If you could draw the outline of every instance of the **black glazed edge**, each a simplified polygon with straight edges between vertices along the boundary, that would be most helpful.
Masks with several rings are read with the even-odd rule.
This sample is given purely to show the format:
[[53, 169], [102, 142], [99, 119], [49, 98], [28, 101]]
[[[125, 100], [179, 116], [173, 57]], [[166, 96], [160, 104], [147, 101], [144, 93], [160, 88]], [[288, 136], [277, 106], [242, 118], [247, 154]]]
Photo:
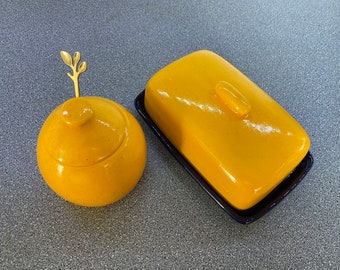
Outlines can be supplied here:
[[313, 163], [313, 158], [309, 151], [304, 158], [294, 170], [270, 193], [262, 200], [254, 206], [246, 210], [241, 210], [237, 209], [230, 204], [221, 196], [215, 190], [199, 173], [190, 163], [172, 144], [156, 125], [148, 114], [145, 108], [144, 103], [145, 89], [135, 98], [135, 107], [141, 116], [161, 141], [177, 160], [195, 180], [209, 195], [220, 207], [239, 223], [245, 224], [249, 224], [257, 220], [268, 212], [280, 202], [283, 198], [287, 196], [290, 191], [294, 189], [297, 185], [309, 171]]

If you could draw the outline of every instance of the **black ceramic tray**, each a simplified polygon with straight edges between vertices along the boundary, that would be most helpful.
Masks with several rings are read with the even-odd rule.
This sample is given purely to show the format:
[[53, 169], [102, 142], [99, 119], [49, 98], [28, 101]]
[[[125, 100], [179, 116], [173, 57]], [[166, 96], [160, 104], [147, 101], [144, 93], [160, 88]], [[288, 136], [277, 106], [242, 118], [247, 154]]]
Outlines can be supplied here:
[[243, 224], [248, 224], [256, 220], [264, 215], [276, 205], [300, 182], [310, 169], [313, 163], [312, 155], [308, 152], [307, 154], [297, 167], [292, 171], [290, 175], [279, 184], [275, 189], [256, 205], [246, 210], [239, 210], [235, 208], [226, 201], [209, 184], [181, 153], [177, 150], [157, 126], [148, 114], [144, 105], [144, 100], [145, 90], [139, 94], [135, 100], [135, 107], [142, 117], [161, 141], [185, 169], [222, 209], [228, 213], [233, 218], [237, 221]]

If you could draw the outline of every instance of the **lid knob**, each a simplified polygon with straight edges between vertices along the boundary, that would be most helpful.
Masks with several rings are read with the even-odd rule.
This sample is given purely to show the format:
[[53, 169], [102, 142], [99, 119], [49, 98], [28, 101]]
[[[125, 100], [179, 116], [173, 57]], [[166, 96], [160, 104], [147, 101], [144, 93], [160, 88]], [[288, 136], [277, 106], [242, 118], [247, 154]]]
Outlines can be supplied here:
[[238, 116], [243, 118], [247, 116], [251, 108], [251, 107], [246, 97], [235, 87], [231, 84], [225, 81], [221, 81], [216, 85], [215, 90], [216, 94], [225, 106], [235, 114]]
[[93, 112], [90, 105], [87, 101], [80, 97], [81, 98], [73, 98], [65, 102], [62, 106], [62, 117], [65, 123], [72, 126], [79, 126], [84, 124], [92, 118], [93, 114]]

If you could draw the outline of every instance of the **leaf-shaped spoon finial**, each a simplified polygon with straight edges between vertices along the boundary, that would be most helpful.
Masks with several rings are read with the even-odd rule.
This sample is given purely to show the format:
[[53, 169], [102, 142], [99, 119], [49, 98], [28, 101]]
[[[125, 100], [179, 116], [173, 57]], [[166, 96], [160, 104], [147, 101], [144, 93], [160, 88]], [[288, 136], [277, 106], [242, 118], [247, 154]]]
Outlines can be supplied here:
[[81, 56], [80, 52], [75, 52], [72, 59], [71, 55], [67, 52], [66, 51], [62, 51], [61, 50], [60, 55], [64, 63], [70, 67], [72, 68], [73, 74], [67, 73], [67, 74], [72, 80], [74, 82], [75, 96], [78, 97], [80, 96], [79, 83], [79, 75], [87, 70], [87, 63], [85, 62], [80, 63], [78, 67], [78, 64], [81, 58]]

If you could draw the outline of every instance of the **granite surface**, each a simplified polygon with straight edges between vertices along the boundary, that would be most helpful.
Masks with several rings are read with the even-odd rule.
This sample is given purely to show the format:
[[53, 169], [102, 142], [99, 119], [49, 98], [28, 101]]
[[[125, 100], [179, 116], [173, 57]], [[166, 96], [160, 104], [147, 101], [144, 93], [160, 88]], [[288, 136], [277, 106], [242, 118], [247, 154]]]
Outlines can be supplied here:
[[[0, 269], [339, 269], [340, 217], [339, 197], [340, 169], [340, 75], [340, 2], [335, 0], [263, 1], [146, 1], [142, 0], [120, 1], [0, 1], [0, 154]], [[157, 70], [180, 57], [198, 49], [209, 49], [227, 59], [273, 97], [302, 124], [311, 137], [314, 167], [295, 190], [266, 216], [251, 225], [239, 225], [219, 208], [172, 157], [138, 115], [133, 104], [134, 99]], [[61, 199], [46, 186], [38, 170], [35, 154], [36, 142], [40, 127], [53, 109], [73, 95], [72, 83], [66, 75], [66, 66], [60, 61], [59, 50], [81, 51], [90, 68], [81, 78], [82, 94], [106, 97], [122, 104], [134, 114], [144, 129], [148, 145], [148, 159], [144, 175], [135, 189], [121, 201], [103, 208], [86, 208], [73, 205]]]

